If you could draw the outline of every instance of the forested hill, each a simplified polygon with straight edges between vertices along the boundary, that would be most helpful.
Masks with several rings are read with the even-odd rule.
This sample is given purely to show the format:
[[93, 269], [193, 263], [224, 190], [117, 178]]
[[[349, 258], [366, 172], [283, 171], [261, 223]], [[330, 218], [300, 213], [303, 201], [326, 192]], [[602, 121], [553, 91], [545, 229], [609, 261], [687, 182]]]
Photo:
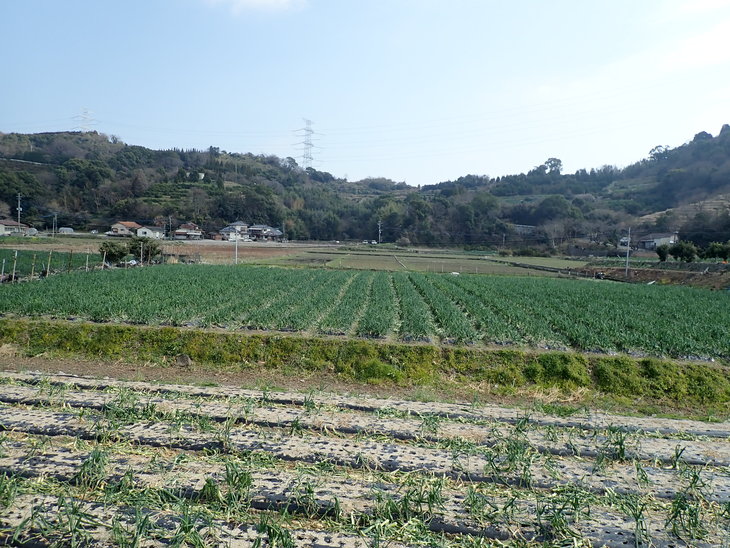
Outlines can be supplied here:
[[[657, 145], [646, 158], [622, 169], [610, 166], [564, 174], [561, 161], [554, 157], [522, 174], [497, 177], [469, 175], [434, 185], [415, 187], [380, 177], [351, 182], [311, 168], [303, 169], [291, 158], [225, 152], [213, 146], [206, 150], [152, 150], [94, 132], [0, 134], [0, 218], [14, 216], [17, 193], [23, 196], [23, 220], [37, 228], [48, 228], [55, 213], [60, 226], [105, 230], [116, 220], [133, 220], [146, 224], [192, 221], [212, 232], [236, 220], [282, 226], [290, 239], [344, 240], [377, 238], [379, 221], [383, 240], [417, 244], [454, 244], [491, 245], [505, 241], [529, 244], [554, 244], [560, 237], [581, 235], [614, 241], [620, 228], [628, 224], [637, 225], [639, 217], [660, 211], [639, 227], [648, 231], [684, 230], [700, 243], [730, 240], [730, 216], [723, 196], [730, 193], [730, 126], [725, 125], [717, 137], [701, 131], [689, 142], [675, 149]], [[700, 205], [691, 217], [675, 215], [673, 209], [714, 198], [715, 210], [704, 210]], [[516, 225], [538, 226], [528, 237], [522, 227]]]

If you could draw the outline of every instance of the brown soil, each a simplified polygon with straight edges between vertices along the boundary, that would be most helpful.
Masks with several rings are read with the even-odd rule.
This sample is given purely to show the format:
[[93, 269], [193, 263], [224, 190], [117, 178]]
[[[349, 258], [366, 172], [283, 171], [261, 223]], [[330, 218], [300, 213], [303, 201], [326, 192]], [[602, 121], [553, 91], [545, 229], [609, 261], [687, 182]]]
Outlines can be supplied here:
[[[716, 290], [730, 289], [730, 272], [708, 272], [704, 274], [700, 272], [664, 270], [660, 269], [629, 269], [629, 276], [628, 281], [632, 283], [652, 283], [667, 285], [683, 285]], [[626, 281], [625, 268], [603, 268], [595, 267], [585, 269], [591, 276], [600, 271], [605, 273], [606, 279], [620, 281]]]

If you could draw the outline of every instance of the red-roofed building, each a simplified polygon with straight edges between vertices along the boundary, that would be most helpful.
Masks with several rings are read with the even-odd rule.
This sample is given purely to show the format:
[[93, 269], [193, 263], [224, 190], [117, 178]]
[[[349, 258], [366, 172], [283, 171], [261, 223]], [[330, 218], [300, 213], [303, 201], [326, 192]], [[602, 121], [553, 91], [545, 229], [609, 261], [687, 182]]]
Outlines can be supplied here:
[[143, 228], [142, 226], [135, 222], [121, 221], [116, 223], [111, 226], [111, 231], [105, 233], [110, 236], [131, 236], [136, 235], [138, 229]]

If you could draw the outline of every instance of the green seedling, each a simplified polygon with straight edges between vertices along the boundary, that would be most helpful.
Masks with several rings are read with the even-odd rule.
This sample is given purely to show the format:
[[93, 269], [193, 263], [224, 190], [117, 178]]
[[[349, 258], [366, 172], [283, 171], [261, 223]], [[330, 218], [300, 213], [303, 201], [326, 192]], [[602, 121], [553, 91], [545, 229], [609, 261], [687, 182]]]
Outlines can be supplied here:
[[694, 539], [702, 540], [709, 534], [705, 524], [705, 518], [702, 505], [698, 500], [694, 499], [685, 492], [679, 492], [673, 499], [670, 507], [668, 516], [665, 523], [665, 527], [671, 527], [672, 534], [681, 539], [687, 541]]
[[71, 481], [78, 486], [88, 490], [93, 490], [102, 486], [105, 482], [107, 476], [106, 470], [109, 460], [107, 453], [98, 449], [94, 449], [87, 458], [81, 465], [79, 470]]
[[122, 548], [140, 548], [147, 543], [154, 528], [151, 522], [149, 514], [143, 512], [139, 507], [135, 507], [135, 516], [132, 524], [128, 524], [124, 522], [117, 516], [113, 517], [111, 532], [112, 539], [116, 545]]
[[13, 475], [9, 475], [6, 473], [0, 474], [0, 508], [4, 509], [9, 507], [13, 502], [18, 492], [20, 482], [19, 478]]
[[[256, 528], [259, 533], [264, 535], [268, 543], [266, 548], [295, 548], [295, 544], [291, 534], [278, 522], [274, 522], [267, 514], [262, 516]], [[251, 548], [261, 548], [264, 546], [262, 537], [257, 537]]]

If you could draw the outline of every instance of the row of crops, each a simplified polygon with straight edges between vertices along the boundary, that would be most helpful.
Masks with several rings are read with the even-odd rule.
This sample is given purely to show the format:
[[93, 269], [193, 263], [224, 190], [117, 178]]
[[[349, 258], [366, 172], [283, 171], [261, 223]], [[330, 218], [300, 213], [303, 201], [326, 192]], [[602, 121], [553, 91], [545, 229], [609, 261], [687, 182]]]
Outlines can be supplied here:
[[23, 278], [40, 275], [49, 272], [62, 272], [80, 269], [90, 269], [100, 266], [102, 257], [97, 253], [75, 253], [71, 252], [47, 251], [14, 250], [6, 248], [0, 248], [0, 278], [4, 279]]
[[585, 280], [495, 277], [404, 272], [361, 272], [240, 266], [189, 266], [169, 265], [144, 269], [76, 273], [32, 283], [0, 286], [0, 313], [156, 325], [292, 331], [320, 334], [466, 344], [515, 344], [535, 347], [610, 352], [630, 352], [677, 357], [730, 357], [730, 294], [678, 287], [633, 285]]
[[285, 548], [318, 546], [322, 548], [426, 546], [450, 548], [500, 546], [726, 546], [730, 537], [729, 424], [611, 415], [557, 405], [518, 409], [487, 405], [390, 400], [312, 392], [305, 393], [146, 383], [69, 376], [3, 372], [0, 381], [0, 543], [27, 546], [225, 546]]

